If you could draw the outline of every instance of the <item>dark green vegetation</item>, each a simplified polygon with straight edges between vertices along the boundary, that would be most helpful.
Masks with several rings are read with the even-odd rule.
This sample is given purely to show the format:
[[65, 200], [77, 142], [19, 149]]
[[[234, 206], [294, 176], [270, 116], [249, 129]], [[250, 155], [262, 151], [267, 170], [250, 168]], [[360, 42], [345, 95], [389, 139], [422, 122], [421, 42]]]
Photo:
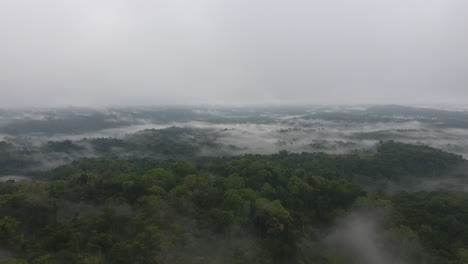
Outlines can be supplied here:
[[28, 143], [26, 138], [19, 145], [17, 141], [13, 142], [0, 141], [0, 175], [5, 174], [23, 174], [38, 168], [43, 169], [41, 165], [55, 160], [60, 161], [59, 165], [68, 163], [76, 159], [83, 157], [103, 157], [112, 158], [121, 157], [126, 158], [130, 157], [135, 158], [151, 157], [153, 159], [186, 159], [204, 155], [215, 156], [226, 155], [231, 151], [239, 150], [236, 146], [223, 144], [216, 141], [217, 136], [216, 131], [205, 129], [172, 127], [161, 129], [147, 129], [128, 135], [121, 139], [115, 138], [100, 137], [96, 138], [87, 138], [76, 140], [47, 141], [38, 147]]
[[[467, 164], [460, 156], [423, 146], [408, 145], [390, 141], [379, 145], [376, 153], [337, 155], [318, 153], [293, 154], [285, 151], [272, 155], [250, 155], [226, 158], [194, 158], [183, 161], [144, 159], [83, 159], [55, 169], [34, 174], [38, 182], [0, 183], [0, 248], [14, 260], [6, 263], [265, 263], [369, 263], [376, 258], [383, 263], [468, 263], [468, 194], [441, 190], [405, 191], [390, 195], [379, 189], [383, 183], [413, 183], [447, 178], [459, 179]], [[356, 227], [347, 228], [346, 216], [351, 214], [360, 220], [354, 224], [379, 222], [377, 226], [367, 230], [377, 237], [378, 241], [365, 242], [366, 234], [350, 235]], [[388, 260], [386, 255], [368, 256], [377, 249], [403, 262]], [[75, 148], [70, 141], [50, 148]], [[123, 142], [101, 140], [100, 144], [114, 146]], [[359, 246], [336, 245], [335, 240], [349, 242]], [[161, 133], [156, 145], [166, 141]], [[370, 215], [378, 215], [384, 219], [373, 219]], [[366, 248], [378, 244], [378, 248]]]

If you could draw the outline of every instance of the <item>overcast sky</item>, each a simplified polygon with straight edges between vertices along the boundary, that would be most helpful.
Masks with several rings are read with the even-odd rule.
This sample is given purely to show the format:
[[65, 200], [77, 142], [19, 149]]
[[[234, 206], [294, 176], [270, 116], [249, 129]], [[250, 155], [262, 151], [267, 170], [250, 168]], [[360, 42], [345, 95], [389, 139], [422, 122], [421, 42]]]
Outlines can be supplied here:
[[468, 103], [468, 0], [462, 0], [225, 0], [0, 0], [0, 107], [21, 106], [86, 106], [187, 103], [199, 104], [336, 103]]

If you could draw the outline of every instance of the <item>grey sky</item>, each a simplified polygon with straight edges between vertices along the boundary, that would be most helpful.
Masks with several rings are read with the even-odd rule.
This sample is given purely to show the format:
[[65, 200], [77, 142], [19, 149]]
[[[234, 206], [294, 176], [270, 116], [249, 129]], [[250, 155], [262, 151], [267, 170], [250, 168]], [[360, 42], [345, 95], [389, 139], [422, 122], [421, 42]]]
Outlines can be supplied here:
[[458, 103], [468, 102], [468, 1], [460, 0], [258, 0], [0, 0], [0, 107], [19, 106], [105, 105], [179, 103]]

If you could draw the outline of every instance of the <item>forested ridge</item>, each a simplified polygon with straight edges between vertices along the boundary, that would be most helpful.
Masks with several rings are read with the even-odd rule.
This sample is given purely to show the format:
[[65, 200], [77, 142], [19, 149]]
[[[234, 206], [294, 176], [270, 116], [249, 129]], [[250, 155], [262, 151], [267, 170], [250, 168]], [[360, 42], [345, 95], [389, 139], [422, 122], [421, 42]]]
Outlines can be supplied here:
[[[285, 151], [271, 155], [249, 155], [219, 158], [197, 158], [185, 160], [119, 159], [108, 158], [80, 160], [52, 170], [33, 174], [34, 181], [0, 183], [0, 252], [10, 258], [0, 263], [362, 263], [373, 258], [382, 263], [468, 263], [468, 194], [462, 191], [451, 191], [441, 188], [387, 191], [387, 184], [412, 183], [447, 179], [463, 181], [463, 172], [467, 165], [462, 157], [425, 146], [411, 145], [389, 141], [378, 145], [375, 153], [360, 153], [341, 155], [318, 153], [290, 153]], [[379, 236], [371, 241], [379, 245], [376, 249], [361, 248], [354, 250], [346, 241], [362, 245], [367, 244], [353, 237], [353, 230], [366, 227], [347, 227], [351, 224], [359, 225], [367, 223]], [[377, 249], [383, 252], [369, 256]]]

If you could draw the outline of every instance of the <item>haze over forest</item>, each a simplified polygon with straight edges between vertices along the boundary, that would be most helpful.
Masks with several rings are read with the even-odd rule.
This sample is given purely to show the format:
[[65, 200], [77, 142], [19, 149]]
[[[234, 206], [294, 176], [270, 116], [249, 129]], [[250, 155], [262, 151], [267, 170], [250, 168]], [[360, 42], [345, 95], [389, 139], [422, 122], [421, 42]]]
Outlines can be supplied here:
[[1, 0], [0, 5], [0, 264], [188, 264], [468, 264], [468, 0], [288, 0]]

